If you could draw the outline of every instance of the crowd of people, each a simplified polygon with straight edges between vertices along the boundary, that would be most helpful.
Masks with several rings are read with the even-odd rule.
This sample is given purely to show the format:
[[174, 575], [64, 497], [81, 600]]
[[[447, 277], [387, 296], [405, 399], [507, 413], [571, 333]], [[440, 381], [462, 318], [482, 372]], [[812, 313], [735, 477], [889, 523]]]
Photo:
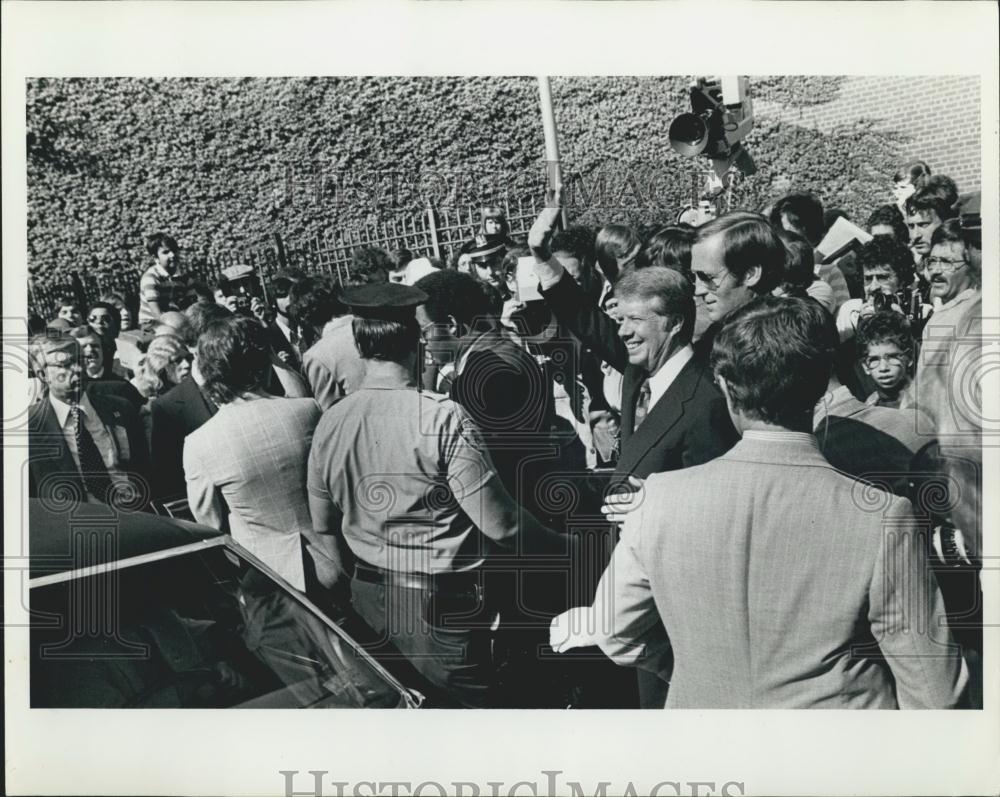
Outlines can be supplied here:
[[30, 495], [44, 499], [71, 488], [79, 500], [185, 516], [229, 534], [340, 622], [358, 622], [438, 705], [734, 708], [981, 707], [981, 397], [968, 381], [968, 364], [981, 346], [981, 238], [977, 199], [919, 161], [894, 175], [894, 201], [875, 208], [862, 226], [807, 192], [790, 192], [759, 212], [738, 211], [650, 228], [561, 226], [561, 191], [553, 189], [528, 236], [514, 236], [498, 208], [484, 208], [482, 228], [448, 262], [365, 247], [354, 252], [353, 283], [284, 268], [265, 281], [248, 266], [228, 269], [210, 286], [186, 278], [175, 239], [159, 232], [147, 242], [151, 263], [137, 286], [138, 308], [111, 294], [85, 308], [70, 298], [32, 332]]

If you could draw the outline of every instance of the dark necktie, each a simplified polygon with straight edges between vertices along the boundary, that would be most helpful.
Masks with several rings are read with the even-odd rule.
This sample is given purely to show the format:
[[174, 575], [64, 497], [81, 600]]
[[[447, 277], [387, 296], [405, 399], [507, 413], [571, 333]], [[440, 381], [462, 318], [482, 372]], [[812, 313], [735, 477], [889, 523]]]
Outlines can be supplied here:
[[93, 438], [85, 426], [81, 409], [78, 404], [72, 404], [71, 408], [74, 432], [81, 474], [87, 490], [100, 501], [106, 503], [108, 499], [108, 492], [111, 486], [111, 479], [104, 461]]
[[639, 395], [635, 411], [635, 418], [633, 432], [637, 431], [647, 416], [650, 404], [651, 390], [648, 377], [642, 384], [640, 388]]
[[289, 341], [293, 347], [297, 347], [299, 340], [299, 335], [296, 327], [292, 325], [289, 329], [289, 335], [288, 337]]

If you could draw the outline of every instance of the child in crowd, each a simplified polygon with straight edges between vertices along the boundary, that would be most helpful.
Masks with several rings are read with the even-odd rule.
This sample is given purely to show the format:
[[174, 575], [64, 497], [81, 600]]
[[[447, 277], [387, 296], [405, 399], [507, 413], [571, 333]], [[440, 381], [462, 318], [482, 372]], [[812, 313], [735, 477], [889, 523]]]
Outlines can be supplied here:
[[914, 346], [909, 320], [904, 316], [894, 311], [880, 311], [870, 316], [861, 323], [857, 331], [857, 341], [860, 360], [865, 373], [874, 381], [876, 389], [867, 399], [867, 404], [893, 408], [905, 408], [912, 405], [909, 393]]

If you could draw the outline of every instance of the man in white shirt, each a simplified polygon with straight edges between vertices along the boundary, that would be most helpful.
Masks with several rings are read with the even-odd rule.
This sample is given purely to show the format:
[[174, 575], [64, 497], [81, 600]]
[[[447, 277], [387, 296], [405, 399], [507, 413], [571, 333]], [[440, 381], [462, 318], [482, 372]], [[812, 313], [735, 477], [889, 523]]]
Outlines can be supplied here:
[[110, 395], [87, 396], [87, 378], [79, 341], [69, 336], [43, 335], [32, 340], [31, 353], [36, 375], [48, 389], [46, 398], [32, 406], [29, 412], [29, 496], [65, 500], [68, 494], [80, 501], [108, 503], [123, 509], [141, 509], [148, 503], [148, 451], [139, 415], [130, 402]]

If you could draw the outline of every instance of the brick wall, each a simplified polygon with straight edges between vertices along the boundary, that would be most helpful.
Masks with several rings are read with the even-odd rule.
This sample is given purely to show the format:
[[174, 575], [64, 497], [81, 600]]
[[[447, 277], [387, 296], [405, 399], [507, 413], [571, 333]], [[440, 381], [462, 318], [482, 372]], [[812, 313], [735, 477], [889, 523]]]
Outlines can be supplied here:
[[978, 76], [860, 76], [846, 78], [837, 100], [817, 106], [791, 109], [764, 102], [754, 102], [755, 114], [772, 116], [825, 131], [836, 125], [863, 118], [879, 120], [883, 127], [904, 134], [908, 140], [903, 147], [904, 159], [919, 158], [927, 162], [935, 173], [946, 174], [957, 182], [960, 193], [980, 189], [981, 167], [980, 118], [980, 80]]

